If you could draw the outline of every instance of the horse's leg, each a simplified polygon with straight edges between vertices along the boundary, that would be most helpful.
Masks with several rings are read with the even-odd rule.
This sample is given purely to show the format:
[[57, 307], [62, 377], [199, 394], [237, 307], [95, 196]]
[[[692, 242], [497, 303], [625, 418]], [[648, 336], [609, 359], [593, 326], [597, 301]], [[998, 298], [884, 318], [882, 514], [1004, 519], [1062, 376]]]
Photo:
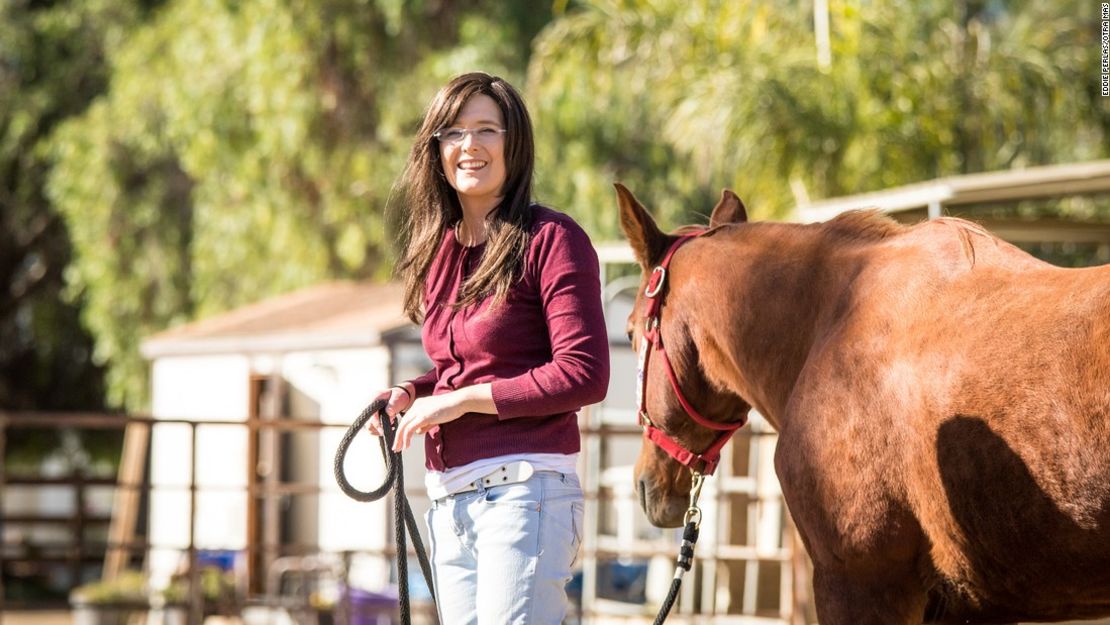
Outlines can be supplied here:
[[782, 428], [776, 449], [775, 466], [786, 502], [814, 566], [814, 598], [820, 625], [920, 625], [924, 620], [927, 597], [926, 582], [922, 575], [922, 553], [928, 543], [898, 479], [901, 458], [891, 456], [892, 445], [872, 428], [873, 423], [863, 412], [827, 413], [825, 407], [846, 405], [842, 397], [813, 394], [785, 419], [792, 424]]
[[822, 625], [919, 625], [923, 622], [926, 603], [926, 596], [919, 579], [913, 570], [890, 570], [865, 577], [846, 573], [832, 568], [815, 564], [813, 582], [814, 596], [818, 620]]

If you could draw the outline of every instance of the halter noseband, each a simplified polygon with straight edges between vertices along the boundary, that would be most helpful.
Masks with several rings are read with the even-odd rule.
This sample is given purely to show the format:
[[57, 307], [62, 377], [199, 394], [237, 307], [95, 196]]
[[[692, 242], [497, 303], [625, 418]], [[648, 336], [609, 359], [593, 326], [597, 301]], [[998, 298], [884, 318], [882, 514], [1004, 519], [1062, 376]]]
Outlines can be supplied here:
[[[679, 387], [678, 381], [663, 344], [660, 329], [660, 313], [668, 267], [675, 252], [686, 243], [707, 231], [703, 230], [695, 234], [683, 235], [672, 244], [660, 264], [654, 268], [644, 294], [648, 299], [644, 317], [645, 323], [643, 339], [639, 353], [637, 389], [637, 413], [646, 437], [678, 462], [698, 474], [707, 475], [713, 474], [719, 462], [721, 450], [735, 432], [745, 424], [744, 420], [735, 423], [723, 424], [712, 421], [700, 414], [687, 399]], [[687, 415], [701, 426], [722, 432], [708, 448], [699, 454], [691, 451], [652, 423], [646, 411], [647, 368], [653, 346], [660, 353], [662, 362], [673, 391]], [[700, 471], [695, 463], [701, 463]]]

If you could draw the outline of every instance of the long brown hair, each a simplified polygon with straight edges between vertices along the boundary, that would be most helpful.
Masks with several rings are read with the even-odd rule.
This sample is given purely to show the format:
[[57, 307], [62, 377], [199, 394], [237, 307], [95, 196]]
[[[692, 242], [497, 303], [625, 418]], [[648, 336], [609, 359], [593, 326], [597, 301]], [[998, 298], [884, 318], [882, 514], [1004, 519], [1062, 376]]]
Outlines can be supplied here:
[[477, 303], [489, 295], [494, 305], [503, 302], [521, 266], [527, 249], [532, 218], [531, 199], [534, 153], [532, 124], [523, 99], [513, 87], [501, 78], [480, 72], [459, 75], [441, 89], [430, 104], [415, 140], [405, 169], [397, 184], [398, 203], [393, 206], [401, 211], [403, 251], [395, 272], [404, 282], [404, 311], [416, 323], [423, 318], [423, 293], [428, 271], [447, 231], [463, 217], [456, 191], [449, 184], [443, 171], [439, 146], [432, 133], [453, 123], [469, 99], [480, 93], [496, 101], [505, 122], [505, 151], [506, 175], [501, 203], [486, 217], [488, 237], [483, 257], [474, 272], [461, 286], [455, 305], [461, 307]]

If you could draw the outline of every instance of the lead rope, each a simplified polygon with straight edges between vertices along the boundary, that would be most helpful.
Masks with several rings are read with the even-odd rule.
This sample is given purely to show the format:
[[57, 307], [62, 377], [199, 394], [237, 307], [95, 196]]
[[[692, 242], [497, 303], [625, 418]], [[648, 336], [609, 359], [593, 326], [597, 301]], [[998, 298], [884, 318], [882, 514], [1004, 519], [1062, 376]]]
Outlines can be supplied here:
[[[398, 595], [402, 625], [411, 625], [410, 602], [408, 589], [406, 527], [413, 543], [421, 569], [434, 603], [435, 597], [430, 565], [410, 506], [404, 490], [403, 460], [400, 452], [391, 451], [395, 435], [394, 427], [385, 411], [387, 400], [374, 400], [354, 421], [339, 444], [334, 461], [334, 475], [339, 486], [346, 495], [359, 502], [371, 502], [383, 498], [390, 490], [394, 491], [395, 539], [397, 557]], [[348, 448], [354, 438], [375, 414], [379, 414], [383, 435], [378, 439], [387, 469], [387, 476], [381, 485], [373, 491], [361, 491], [353, 487], [346, 478], [343, 466]]]
[[676, 601], [683, 577], [691, 568], [693, 560], [694, 548], [699, 536], [700, 523], [702, 519], [702, 512], [697, 503], [704, 480], [704, 475], [692, 470], [692, 484], [690, 494], [690, 505], [685, 514], [683, 536], [674, 577], [669, 591], [652, 625], [662, 625]]

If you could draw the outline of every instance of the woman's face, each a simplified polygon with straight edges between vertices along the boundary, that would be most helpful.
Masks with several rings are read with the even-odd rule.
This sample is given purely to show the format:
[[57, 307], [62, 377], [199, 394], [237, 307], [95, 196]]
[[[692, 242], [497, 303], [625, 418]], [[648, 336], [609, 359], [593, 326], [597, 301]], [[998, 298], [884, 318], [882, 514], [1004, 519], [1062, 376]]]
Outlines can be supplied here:
[[502, 195], [502, 188], [506, 179], [504, 121], [500, 110], [493, 99], [483, 94], [476, 94], [469, 99], [453, 123], [437, 133], [443, 170], [449, 183], [456, 191], [464, 204], [489, 200], [491, 204]]

